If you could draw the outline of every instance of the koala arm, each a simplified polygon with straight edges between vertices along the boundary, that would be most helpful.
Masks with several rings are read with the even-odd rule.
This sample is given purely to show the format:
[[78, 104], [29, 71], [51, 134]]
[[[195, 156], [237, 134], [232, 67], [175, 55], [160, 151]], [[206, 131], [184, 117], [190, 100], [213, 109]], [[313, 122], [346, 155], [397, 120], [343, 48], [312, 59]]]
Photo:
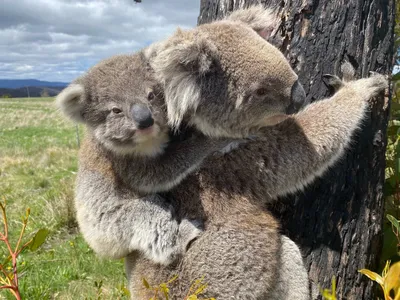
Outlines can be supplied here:
[[[203, 136], [196, 136], [180, 142], [171, 143], [163, 154], [159, 156], [146, 159], [142, 159], [134, 162], [134, 167], [128, 162], [121, 170], [121, 176], [128, 185], [141, 192], [148, 193], [156, 193], [169, 191], [176, 186], [191, 173], [196, 170], [206, 157], [228, 145], [233, 140], [229, 139], [213, 139]], [[140, 170], [141, 176], [138, 176], [137, 170]]]
[[297, 114], [290, 117], [286, 120], [274, 127], [261, 129], [263, 145], [258, 144], [258, 151], [262, 151], [263, 165], [259, 174], [263, 180], [268, 182], [270, 195], [273, 198], [302, 189], [337, 161], [343, 153], [345, 148], [349, 146], [353, 132], [359, 127], [367, 111], [368, 105], [367, 101], [381, 92], [387, 87], [387, 81], [383, 75], [377, 75], [366, 79], [362, 79], [343, 84], [342, 88], [331, 98], [313, 103]]
[[98, 255], [111, 258], [122, 258], [134, 251], [139, 251], [154, 262], [166, 265], [173, 261], [179, 255], [184, 253], [189, 242], [198, 236], [201, 231], [196, 225], [185, 219], [180, 223], [174, 218], [172, 209], [160, 195], [148, 195], [141, 198], [129, 191], [119, 187], [105, 177], [94, 171], [83, 170], [79, 172], [76, 189], [76, 199], [77, 217], [80, 229], [85, 239]]

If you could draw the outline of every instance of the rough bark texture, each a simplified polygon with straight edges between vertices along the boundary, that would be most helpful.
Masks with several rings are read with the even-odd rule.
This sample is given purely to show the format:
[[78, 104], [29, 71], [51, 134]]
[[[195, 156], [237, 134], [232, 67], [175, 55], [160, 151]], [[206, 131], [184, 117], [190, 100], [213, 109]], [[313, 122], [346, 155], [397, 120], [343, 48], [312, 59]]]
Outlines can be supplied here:
[[[331, 170], [303, 193], [278, 202], [273, 209], [282, 222], [284, 232], [297, 242], [303, 251], [310, 278], [315, 283], [323, 287], [330, 287], [332, 277], [337, 276], [337, 299], [374, 299], [374, 284], [357, 272], [362, 267], [377, 271], [382, 244], [382, 228], [384, 201], [383, 192], [386, 140], [386, 131], [389, 111], [388, 100], [379, 99], [373, 106], [369, 117], [362, 129], [355, 137], [353, 147], [336, 167]], [[285, 54], [298, 74], [309, 98], [313, 101], [328, 96], [328, 91], [322, 82], [321, 76], [326, 73], [340, 74], [340, 66], [345, 58], [357, 67], [357, 77], [367, 77], [370, 70], [374, 70], [384, 74], [391, 74], [393, 61], [394, 0], [267, 0], [262, 2], [265, 6], [272, 7], [281, 15], [282, 21], [273, 41]], [[237, 8], [261, 2], [254, 0], [202, 0], [199, 24], [214, 20]]]

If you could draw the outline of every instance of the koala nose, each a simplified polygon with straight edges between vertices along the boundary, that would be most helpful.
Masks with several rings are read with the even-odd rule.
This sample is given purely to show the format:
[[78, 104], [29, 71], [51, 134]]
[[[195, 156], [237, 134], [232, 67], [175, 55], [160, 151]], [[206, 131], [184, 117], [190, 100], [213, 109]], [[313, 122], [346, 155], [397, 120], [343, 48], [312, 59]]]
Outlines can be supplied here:
[[291, 94], [291, 102], [289, 106], [287, 107], [286, 112], [288, 114], [292, 114], [297, 112], [303, 107], [308, 104], [308, 103], [304, 89], [299, 81], [297, 80], [292, 87]]
[[133, 105], [132, 110], [131, 109], [133, 119], [136, 123], [137, 124], [139, 129], [145, 129], [150, 127], [154, 124], [154, 120], [152, 116], [152, 114], [150, 110], [147, 106], [143, 105], [142, 105], [137, 104]]

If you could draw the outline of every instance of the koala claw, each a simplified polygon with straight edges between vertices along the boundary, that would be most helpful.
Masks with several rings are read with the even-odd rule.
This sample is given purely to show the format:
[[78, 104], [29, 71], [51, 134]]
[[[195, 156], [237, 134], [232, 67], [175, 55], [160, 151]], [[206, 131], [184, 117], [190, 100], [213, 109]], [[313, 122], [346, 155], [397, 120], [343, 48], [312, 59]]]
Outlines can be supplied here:
[[331, 81], [334, 81], [339, 80], [340, 82], [340, 78], [338, 76], [330, 74], [323, 74], [322, 77], [323, 81], [328, 84], [330, 84]]
[[374, 76], [381, 75], [377, 72], [373, 71], [369, 71], [369, 75], [372, 76]]
[[179, 229], [179, 236], [180, 242], [179, 242], [185, 250], [187, 249], [189, 244], [194, 240], [202, 233], [203, 229], [203, 223], [199, 220], [195, 220], [183, 219], [180, 224]]
[[338, 76], [329, 74], [324, 74], [323, 76], [322, 74], [322, 79], [325, 85], [329, 87], [331, 87], [335, 89], [339, 89], [342, 85], [343, 84], [341, 79]]
[[195, 226], [196, 227], [201, 230], [204, 230], [204, 226], [203, 222], [197, 219], [183, 219], [182, 222], [188, 220], [188, 222]]

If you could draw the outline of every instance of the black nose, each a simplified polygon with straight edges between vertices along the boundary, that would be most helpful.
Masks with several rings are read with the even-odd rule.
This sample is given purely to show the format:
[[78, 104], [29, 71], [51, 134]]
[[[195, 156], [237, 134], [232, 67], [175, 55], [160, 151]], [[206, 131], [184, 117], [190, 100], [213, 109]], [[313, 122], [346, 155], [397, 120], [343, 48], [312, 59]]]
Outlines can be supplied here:
[[132, 115], [133, 119], [136, 123], [139, 129], [144, 129], [150, 127], [154, 124], [154, 120], [152, 116], [152, 114], [150, 110], [147, 106], [143, 105], [135, 104], [132, 108]]
[[287, 107], [286, 112], [288, 114], [292, 114], [297, 112], [303, 107], [308, 104], [308, 103], [304, 89], [299, 81], [296, 81], [292, 87], [291, 94], [291, 102], [289, 106]]

